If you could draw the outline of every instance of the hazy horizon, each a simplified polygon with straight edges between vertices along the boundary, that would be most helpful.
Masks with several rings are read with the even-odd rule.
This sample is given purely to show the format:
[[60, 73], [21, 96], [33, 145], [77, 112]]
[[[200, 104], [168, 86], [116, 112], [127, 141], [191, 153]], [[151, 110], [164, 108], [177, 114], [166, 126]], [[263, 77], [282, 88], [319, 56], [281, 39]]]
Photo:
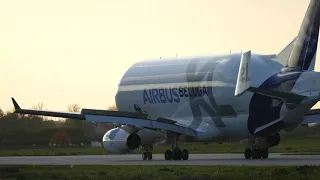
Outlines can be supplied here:
[[[275, 54], [282, 50], [297, 34], [309, 2], [304, 0], [274, 0], [267, 1], [245, 0], [238, 1], [230, 0], [207, 0], [197, 1], [193, 0], [157, 1], [153, 0], [121, 1], [100, 0], [88, 1], [83, 0], [53, 1], [29, 0], [30, 1], [14, 0], [10, 1], [0, 1], [0, 13], [1, 17], [0, 30], [0, 64], [0, 74], [2, 83], [0, 97], [0, 108], [6, 111], [13, 107], [10, 97], [15, 97], [18, 103], [24, 108], [31, 108], [41, 101], [46, 109], [55, 110], [66, 110], [68, 105], [75, 103], [83, 107], [105, 109], [115, 103], [114, 98], [119, 80], [128, 68], [135, 63], [142, 60], [163, 57], [188, 56], [217, 54], [250, 50], [254, 53], [269, 54]], [[320, 67], [316, 61], [316, 70]]]

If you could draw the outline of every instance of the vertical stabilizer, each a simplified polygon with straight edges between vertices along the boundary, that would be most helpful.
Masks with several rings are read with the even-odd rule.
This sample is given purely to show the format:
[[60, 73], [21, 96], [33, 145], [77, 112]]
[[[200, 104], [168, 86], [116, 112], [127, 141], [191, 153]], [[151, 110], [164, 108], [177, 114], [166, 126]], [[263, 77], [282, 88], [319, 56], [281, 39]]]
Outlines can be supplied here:
[[320, 1], [318, 0], [311, 0], [307, 10], [301, 26], [297, 37], [294, 44], [291, 54], [286, 66], [290, 68], [298, 68], [302, 70], [308, 70], [310, 65], [316, 54], [317, 50], [318, 38], [319, 34], [320, 16]]

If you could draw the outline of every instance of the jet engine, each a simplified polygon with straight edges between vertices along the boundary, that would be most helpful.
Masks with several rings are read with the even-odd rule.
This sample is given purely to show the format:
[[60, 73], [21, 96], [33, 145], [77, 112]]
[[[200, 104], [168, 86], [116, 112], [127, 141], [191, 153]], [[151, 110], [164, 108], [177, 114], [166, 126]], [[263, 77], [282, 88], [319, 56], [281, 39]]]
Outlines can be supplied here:
[[278, 145], [280, 142], [280, 135], [279, 133], [275, 133], [267, 136], [261, 137], [260, 137], [255, 140], [255, 146], [262, 149], [267, 148], [273, 147]]
[[115, 128], [106, 132], [103, 138], [103, 145], [105, 149], [109, 152], [114, 153], [126, 153], [131, 151], [137, 148], [141, 145], [141, 139], [139, 135], [135, 133], [130, 133], [125, 130], [121, 128]]

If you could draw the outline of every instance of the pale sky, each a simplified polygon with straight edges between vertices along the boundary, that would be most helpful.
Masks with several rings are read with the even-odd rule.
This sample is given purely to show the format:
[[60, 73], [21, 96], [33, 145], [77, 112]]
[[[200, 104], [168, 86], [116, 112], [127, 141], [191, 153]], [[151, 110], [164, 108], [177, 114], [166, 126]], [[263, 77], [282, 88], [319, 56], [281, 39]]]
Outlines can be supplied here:
[[13, 107], [10, 97], [14, 96], [22, 108], [31, 108], [39, 102], [43, 102], [45, 108], [52, 110], [66, 110], [69, 103], [76, 103], [85, 108], [96, 108], [105, 109], [115, 103], [114, 98], [119, 80], [128, 68], [135, 63], [141, 60], [163, 57], [187, 56], [229, 53], [231, 48], [234, 53], [243, 50], [250, 50], [254, 53], [276, 54], [296, 36], [309, 2], [308, 0], [164, 0], [59, 0], [52, 1], [46, 0], [0, 0], [0, 108], [8, 110]]

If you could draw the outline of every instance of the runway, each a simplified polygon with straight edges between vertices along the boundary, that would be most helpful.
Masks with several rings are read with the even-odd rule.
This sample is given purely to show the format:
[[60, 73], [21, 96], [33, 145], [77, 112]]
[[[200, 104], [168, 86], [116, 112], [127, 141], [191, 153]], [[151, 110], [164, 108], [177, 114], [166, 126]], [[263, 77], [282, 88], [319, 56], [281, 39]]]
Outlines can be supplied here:
[[244, 159], [243, 154], [189, 154], [189, 160], [185, 161], [181, 160], [177, 161], [166, 161], [163, 154], [153, 154], [153, 160], [147, 160], [143, 161], [140, 154], [120, 155], [96, 155], [74, 156], [20, 156], [0, 157], [0, 165], [234, 165], [257, 166], [272, 166], [277, 165], [281, 166], [294, 165], [320, 165], [320, 155], [283, 155], [275, 153], [270, 154], [268, 159], [252, 159], [248, 160]]

